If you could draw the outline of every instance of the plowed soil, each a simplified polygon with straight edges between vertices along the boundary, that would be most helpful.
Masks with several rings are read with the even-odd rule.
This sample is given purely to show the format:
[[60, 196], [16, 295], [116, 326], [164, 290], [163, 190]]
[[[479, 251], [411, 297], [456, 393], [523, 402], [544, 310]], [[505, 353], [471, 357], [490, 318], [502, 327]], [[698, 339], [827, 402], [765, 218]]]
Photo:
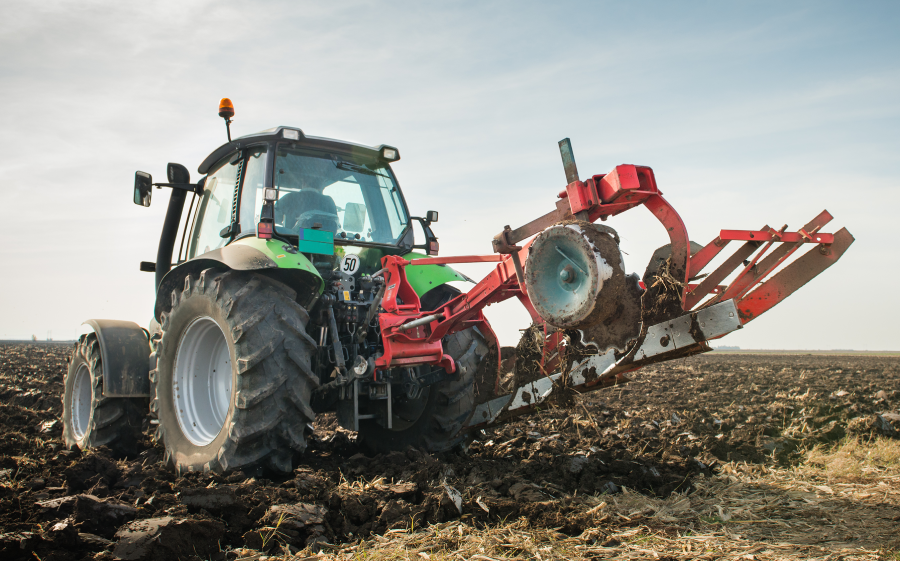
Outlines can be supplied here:
[[711, 354], [648, 368], [627, 384], [580, 397], [569, 410], [550, 408], [506, 426], [477, 433], [468, 448], [433, 456], [414, 449], [371, 457], [356, 446], [354, 434], [336, 428], [333, 417], [321, 416], [301, 466], [288, 476], [269, 479], [262, 474], [190, 474], [178, 478], [161, 463], [162, 451], [147, 438], [138, 457], [118, 461], [102, 449], [86, 453], [65, 449], [61, 439], [61, 390], [70, 346], [45, 344], [0, 344], [0, 559], [61, 559], [165, 558], [151, 547], [125, 550], [123, 543], [141, 529], [132, 521], [150, 519], [168, 524], [169, 539], [194, 544], [196, 559], [233, 559], [238, 548], [266, 549], [285, 546], [298, 550], [315, 542], [335, 544], [390, 530], [461, 518], [476, 526], [525, 517], [533, 527], [557, 528], [564, 534], [580, 534], [593, 522], [578, 515], [581, 497], [628, 489], [656, 497], [691, 489], [693, 475], [715, 471], [719, 464], [730, 461], [790, 465], [809, 447], [854, 434], [900, 436], [896, 414], [900, 401], [900, 357], [859, 356]]

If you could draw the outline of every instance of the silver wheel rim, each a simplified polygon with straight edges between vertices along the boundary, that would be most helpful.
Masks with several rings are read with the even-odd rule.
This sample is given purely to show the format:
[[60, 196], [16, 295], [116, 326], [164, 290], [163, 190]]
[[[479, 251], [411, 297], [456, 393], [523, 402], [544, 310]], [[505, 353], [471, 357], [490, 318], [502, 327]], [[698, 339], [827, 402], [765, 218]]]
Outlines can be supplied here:
[[73, 392], [71, 408], [72, 426], [76, 440], [82, 440], [87, 432], [90, 421], [93, 396], [93, 391], [90, 372], [88, 366], [82, 362], [76, 371], [73, 386]]
[[189, 441], [198, 446], [209, 445], [222, 430], [228, 413], [232, 391], [232, 369], [230, 352], [224, 333], [216, 322], [210, 317], [201, 317], [191, 323], [182, 336], [176, 355], [173, 384], [173, 393], [177, 419], [182, 432]]

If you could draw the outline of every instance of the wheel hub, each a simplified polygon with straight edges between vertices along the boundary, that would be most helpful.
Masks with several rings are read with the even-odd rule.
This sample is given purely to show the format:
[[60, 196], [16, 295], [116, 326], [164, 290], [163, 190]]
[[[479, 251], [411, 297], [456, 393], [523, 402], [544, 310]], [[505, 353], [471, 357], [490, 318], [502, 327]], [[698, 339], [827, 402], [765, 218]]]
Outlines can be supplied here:
[[76, 371], [73, 386], [72, 402], [71, 406], [72, 412], [72, 426], [75, 438], [80, 441], [85, 437], [90, 422], [93, 397], [93, 391], [90, 372], [88, 366], [82, 362]]
[[198, 447], [210, 444], [222, 430], [230, 406], [232, 391], [232, 368], [230, 350], [224, 334], [218, 324], [210, 317], [202, 317], [193, 321], [184, 332], [177, 350], [173, 380], [173, 392], [176, 414], [181, 429], [186, 438]]

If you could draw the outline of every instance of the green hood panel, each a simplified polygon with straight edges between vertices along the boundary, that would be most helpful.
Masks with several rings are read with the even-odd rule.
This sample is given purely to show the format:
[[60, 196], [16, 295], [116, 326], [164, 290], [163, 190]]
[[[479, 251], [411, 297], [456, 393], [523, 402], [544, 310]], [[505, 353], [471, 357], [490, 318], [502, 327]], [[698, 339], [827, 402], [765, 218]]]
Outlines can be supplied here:
[[[444, 284], [453, 281], [468, 281], [468, 277], [465, 276], [446, 265], [412, 265], [406, 266], [406, 273], [407, 279], [416, 293], [420, 297], [430, 290]], [[404, 259], [411, 261], [428, 257], [429, 256], [417, 253], [410, 253], [403, 256]]]

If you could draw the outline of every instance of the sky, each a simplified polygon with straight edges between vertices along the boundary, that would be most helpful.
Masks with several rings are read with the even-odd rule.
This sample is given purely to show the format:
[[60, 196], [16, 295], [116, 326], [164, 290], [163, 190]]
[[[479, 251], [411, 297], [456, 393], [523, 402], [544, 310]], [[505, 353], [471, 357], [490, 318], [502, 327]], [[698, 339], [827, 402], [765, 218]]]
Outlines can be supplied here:
[[[825, 232], [847, 227], [857, 240], [838, 263], [748, 327], [718, 342], [743, 348], [900, 350], [900, 305], [892, 287], [900, 276], [900, 255], [895, 242], [900, 186], [900, 8], [897, 2], [762, 1], [496, 2], [126, 2], [0, 1], [0, 264], [0, 339], [73, 339], [86, 318], [128, 319], [146, 326], [153, 314], [154, 275], [138, 271], [139, 261], [154, 261], [168, 195], [158, 190], [149, 209], [132, 204], [133, 173], [140, 169], [163, 179], [167, 161], [186, 164], [196, 181], [199, 162], [227, 139], [216, 105], [223, 96], [235, 102], [234, 135], [240, 136], [278, 125], [300, 126], [307, 134], [398, 147], [403, 160], [393, 165], [413, 215], [438, 209], [441, 255], [491, 253], [490, 239], [507, 223], [515, 227], [549, 211], [566, 182], [556, 142], [569, 136], [582, 179], [626, 162], [653, 167], [660, 189], [681, 215], [693, 240], [705, 245], [723, 229], [756, 229], [765, 224], [798, 228], [826, 208], [836, 217]], [[668, 241], [664, 228], [642, 207], [607, 221], [620, 233], [627, 269], [641, 273], [654, 249]], [[513, 344], [529, 319], [513, 300], [486, 309], [503, 344]], [[483, 276], [490, 266], [460, 266], [470, 276]]]

